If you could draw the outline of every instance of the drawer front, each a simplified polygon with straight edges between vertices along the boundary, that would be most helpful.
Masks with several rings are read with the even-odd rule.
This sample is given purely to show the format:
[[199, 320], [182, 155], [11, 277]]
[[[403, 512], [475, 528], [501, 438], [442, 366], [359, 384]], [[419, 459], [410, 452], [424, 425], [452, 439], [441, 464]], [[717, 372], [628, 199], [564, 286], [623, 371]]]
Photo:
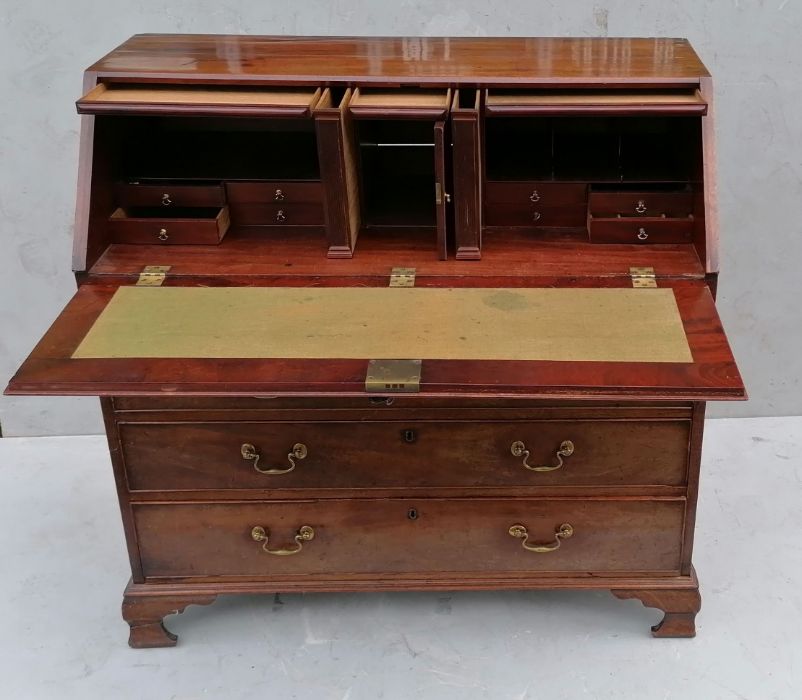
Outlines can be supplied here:
[[527, 203], [508, 203], [487, 203], [485, 211], [485, 223], [490, 226], [552, 227], [585, 227], [587, 219], [586, 207], [548, 207]]
[[323, 204], [310, 202], [292, 204], [267, 202], [263, 203], [249, 202], [230, 203], [232, 220], [238, 225], [279, 226], [297, 226], [310, 225], [321, 226], [325, 224]]
[[679, 219], [657, 218], [620, 218], [604, 219], [590, 218], [590, 242], [603, 243], [649, 244], [658, 243], [687, 243], [692, 241], [693, 233], [693, 217]]
[[[170, 217], [165, 207], [165, 215], [142, 216], [119, 214], [122, 210], [117, 210], [108, 223], [112, 239], [115, 243], [146, 244], [219, 244], [229, 227], [229, 211], [226, 206], [216, 212], [218, 213], [196, 218], [186, 218]], [[175, 210], [176, 214], [181, 210]]]
[[177, 207], [223, 207], [226, 202], [223, 184], [195, 185], [176, 185], [166, 182], [158, 184], [145, 184], [123, 183], [118, 184], [116, 190], [117, 204], [123, 207], [165, 207], [165, 211]]
[[[195, 577], [316, 575], [446, 573], [453, 572], [602, 574], [612, 572], [674, 572], [679, 569], [684, 512], [684, 500], [468, 499], [395, 499], [186, 504], [137, 504], [132, 507], [145, 577]], [[271, 555], [266, 550], [301, 550], [286, 556]], [[529, 551], [523, 544], [552, 551]]]
[[661, 192], [595, 192], [591, 191], [589, 197], [589, 210], [592, 215], [638, 217], [636, 216], [655, 217], [664, 216], [677, 218], [690, 216], [693, 212], [693, 194], [689, 192], [677, 192], [673, 193]]
[[561, 183], [530, 181], [526, 182], [509, 182], [487, 181], [485, 188], [485, 198], [488, 203], [528, 203], [542, 207], [549, 207], [569, 205], [584, 205], [587, 200], [587, 185], [579, 183]]
[[264, 181], [262, 182], [230, 182], [226, 184], [227, 197], [229, 202], [234, 203], [267, 204], [265, 203], [288, 204], [303, 202], [323, 204], [323, 193], [322, 184], [318, 181], [308, 182]]
[[[564, 421], [478, 422], [329, 422], [289, 423], [284, 422], [122, 423], [118, 426], [130, 490], [244, 489], [449, 487], [627, 485], [681, 485], [685, 483], [689, 440], [689, 421], [677, 420], [632, 421]], [[305, 457], [289, 457], [296, 443], [305, 446]], [[530, 468], [564, 466], [549, 471], [526, 468]], [[284, 472], [264, 474], [256, 468]], [[253, 445], [253, 450], [246, 449], [243, 457], [243, 445]], [[569, 440], [573, 450], [562, 447]]]

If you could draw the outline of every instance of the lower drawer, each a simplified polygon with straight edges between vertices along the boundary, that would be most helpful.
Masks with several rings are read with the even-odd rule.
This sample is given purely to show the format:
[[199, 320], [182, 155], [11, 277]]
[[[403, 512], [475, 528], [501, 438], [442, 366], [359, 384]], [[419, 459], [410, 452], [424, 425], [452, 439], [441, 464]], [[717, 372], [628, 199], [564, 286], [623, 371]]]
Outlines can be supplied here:
[[268, 202], [264, 203], [246, 202], [230, 203], [231, 217], [235, 224], [246, 226], [307, 226], [311, 225], [320, 226], [324, 225], [324, 213], [322, 204], [313, 202], [291, 203], [280, 203]]
[[[225, 489], [293, 489], [528, 486], [594, 486], [683, 485], [686, 478], [690, 422], [681, 420], [552, 420], [548, 421], [494, 422], [424, 421], [294, 422], [119, 423], [119, 434], [129, 488], [133, 491]], [[296, 467], [290, 471], [290, 454], [296, 444], [303, 445], [304, 458], [292, 455]], [[550, 471], [526, 469], [525, 463], [534, 468], [564, 466]], [[562, 447], [570, 440], [571, 455]], [[261, 473], [254, 467], [275, 472]]]
[[219, 244], [230, 226], [228, 207], [217, 208], [159, 209], [126, 209], [118, 208], [109, 219], [109, 228], [112, 240], [116, 243], [147, 244]]
[[279, 577], [287, 575], [321, 575], [486, 572], [597, 574], [616, 572], [677, 572], [680, 566], [684, 500], [606, 500], [393, 499], [387, 500], [340, 500], [328, 501], [134, 505], [133, 510], [144, 577]]
[[490, 226], [543, 227], [584, 227], [586, 223], [587, 211], [585, 205], [561, 207], [546, 207], [525, 202], [521, 203], [500, 202], [496, 203], [487, 203], [485, 210], [485, 223]]
[[642, 217], [634, 217], [602, 218], [590, 217], [589, 230], [591, 242], [602, 243], [644, 244], [661, 243], [687, 243], [692, 242], [694, 218], [690, 216], [683, 218]]

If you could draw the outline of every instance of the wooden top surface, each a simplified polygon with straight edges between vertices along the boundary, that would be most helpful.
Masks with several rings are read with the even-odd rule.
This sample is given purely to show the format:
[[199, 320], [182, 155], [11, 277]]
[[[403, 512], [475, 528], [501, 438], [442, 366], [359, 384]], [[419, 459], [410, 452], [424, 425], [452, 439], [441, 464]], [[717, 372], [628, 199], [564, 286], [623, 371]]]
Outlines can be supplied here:
[[497, 38], [467, 37], [322, 37], [146, 34], [134, 36], [93, 65], [89, 70], [108, 77], [151, 77], [155, 79], [187, 79], [257, 81], [292, 83], [391, 83], [395, 81], [439, 85], [546, 84], [565, 82], [576, 84], [688, 84], [709, 73], [686, 39], [662, 38], [540, 38], [511, 37]]

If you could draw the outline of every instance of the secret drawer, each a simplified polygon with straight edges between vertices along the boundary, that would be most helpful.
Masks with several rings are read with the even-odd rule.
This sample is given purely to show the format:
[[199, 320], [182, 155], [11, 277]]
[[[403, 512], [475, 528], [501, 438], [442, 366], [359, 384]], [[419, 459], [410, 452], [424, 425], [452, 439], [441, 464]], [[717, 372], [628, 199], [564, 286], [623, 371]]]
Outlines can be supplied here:
[[522, 182], [518, 181], [512, 182], [488, 181], [485, 187], [485, 198], [488, 203], [497, 202], [529, 203], [547, 207], [567, 205], [584, 205], [587, 198], [587, 187], [583, 184], [543, 182], [536, 181]]
[[151, 423], [119, 423], [119, 433], [129, 488], [133, 491], [228, 489], [301, 489], [447, 487], [492, 487], [681, 485], [685, 483], [689, 440], [689, 422], [681, 420], [628, 421], [567, 421], [477, 422], [329, 422], [289, 423], [269, 422]]
[[232, 219], [238, 225], [272, 226], [323, 225], [325, 220], [322, 204], [313, 202], [295, 203], [283, 203], [267, 202], [263, 203], [249, 202], [232, 202], [230, 206]]
[[490, 226], [520, 226], [549, 227], [582, 227], [586, 225], [587, 215], [585, 207], [544, 207], [527, 203], [487, 203], [485, 211], [485, 223]]
[[183, 208], [179, 209], [155, 208], [119, 208], [113, 213], [108, 222], [112, 240], [117, 243], [148, 244], [219, 244], [229, 227], [229, 211], [227, 207], [217, 208]]
[[207, 184], [177, 184], [167, 181], [156, 184], [126, 183], [119, 183], [116, 188], [116, 201], [122, 207], [166, 207], [175, 208], [190, 207], [194, 208], [201, 207], [219, 208], [225, 206], [226, 200], [223, 185], [219, 183]]
[[591, 216], [589, 220], [589, 230], [591, 243], [624, 243], [628, 244], [649, 243], [688, 243], [692, 241], [694, 221], [692, 216], [674, 219], [659, 217], [638, 217], [598, 218]]
[[226, 189], [229, 203], [265, 203], [288, 204], [302, 202], [322, 203], [323, 199], [322, 184], [318, 181], [305, 182], [283, 181], [265, 181], [261, 182], [230, 182], [226, 184]]
[[684, 510], [684, 500], [468, 499], [398, 499], [188, 504], [139, 504], [133, 506], [138, 545], [145, 578], [251, 576], [278, 577], [298, 575], [441, 573], [455, 572], [524, 573], [529, 576], [537, 572], [595, 575], [617, 572], [676, 572], [680, 565]]
[[614, 216], [618, 215], [630, 217], [642, 216], [649, 217], [687, 217], [693, 213], [693, 194], [689, 192], [605, 192], [591, 191], [589, 197], [589, 212], [595, 216]]

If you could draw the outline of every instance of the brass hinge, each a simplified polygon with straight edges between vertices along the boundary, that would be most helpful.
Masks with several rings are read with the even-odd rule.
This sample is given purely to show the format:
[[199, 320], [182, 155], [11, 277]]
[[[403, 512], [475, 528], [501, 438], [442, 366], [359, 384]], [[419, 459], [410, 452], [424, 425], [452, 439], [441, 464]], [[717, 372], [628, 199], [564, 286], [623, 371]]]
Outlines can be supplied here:
[[633, 288], [657, 288], [656, 275], [653, 267], [630, 267], [630, 273]]
[[422, 360], [369, 360], [365, 382], [365, 391], [371, 393], [415, 393], [420, 391], [420, 384], [422, 364]]
[[145, 266], [140, 274], [135, 286], [161, 286], [166, 277], [166, 273], [170, 270], [171, 266]]
[[414, 287], [415, 284], [416, 268], [394, 267], [391, 271], [389, 286], [392, 287]]

